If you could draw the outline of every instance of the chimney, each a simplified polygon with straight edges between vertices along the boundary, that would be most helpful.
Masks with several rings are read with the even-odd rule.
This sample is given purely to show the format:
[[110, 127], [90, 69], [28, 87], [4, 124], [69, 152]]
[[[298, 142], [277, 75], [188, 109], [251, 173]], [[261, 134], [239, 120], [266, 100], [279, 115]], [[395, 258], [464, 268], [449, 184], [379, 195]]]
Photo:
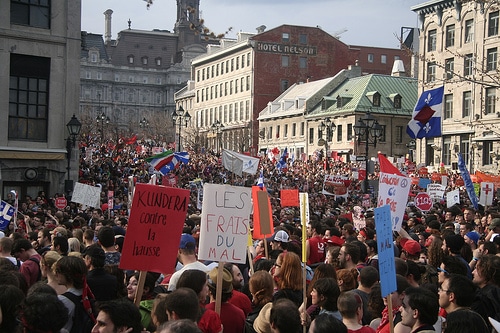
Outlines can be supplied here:
[[391, 73], [391, 76], [398, 77], [406, 77], [406, 72], [405, 70], [403, 61], [400, 59], [399, 60], [395, 60], [393, 66]]
[[262, 25], [256, 28], [258, 34], [263, 33], [265, 31], [266, 27], [265, 25]]
[[113, 12], [110, 8], [103, 13], [105, 16], [105, 31], [104, 40], [105, 44], [107, 44], [112, 41], [111, 40], [112, 35], [111, 32], [111, 24], [112, 14]]

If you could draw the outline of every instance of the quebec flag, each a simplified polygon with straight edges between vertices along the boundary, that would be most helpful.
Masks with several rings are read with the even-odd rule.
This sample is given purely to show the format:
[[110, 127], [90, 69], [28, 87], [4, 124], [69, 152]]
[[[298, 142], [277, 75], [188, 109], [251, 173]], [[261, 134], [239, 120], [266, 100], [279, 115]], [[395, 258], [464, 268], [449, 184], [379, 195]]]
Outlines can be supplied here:
[[412, 139], [421, 138], [427, 138], [440, 137], [442, 134], [442, 123], [441, 121], [443, 104], [444, 86], [442, 86], [437, 88], [425, 91], [422, 93], [417, 102], [410, 121], [407, 127], [407, 133]]
[[1, 201], [0, 206], [0, 230], [5, 230], [9, 224], [14, 214], [15, 210], [15, 208], [11, 205], [4, 201]]

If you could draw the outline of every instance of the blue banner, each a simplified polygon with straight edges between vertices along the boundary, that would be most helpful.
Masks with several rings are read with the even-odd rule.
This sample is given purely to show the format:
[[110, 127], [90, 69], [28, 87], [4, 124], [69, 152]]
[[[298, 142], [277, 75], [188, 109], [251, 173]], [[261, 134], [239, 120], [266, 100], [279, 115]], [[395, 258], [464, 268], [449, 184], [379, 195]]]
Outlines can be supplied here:
[[473, 206], [477, 211], [478, 207], [478, 199], [476, 193], [474, 189], [474, 186], [470, 177], [469, 171], [468, 171], [464, 161], [460, 152], [458, 154], [458, 167], [460, 171], [463, 180], [470, 200]]

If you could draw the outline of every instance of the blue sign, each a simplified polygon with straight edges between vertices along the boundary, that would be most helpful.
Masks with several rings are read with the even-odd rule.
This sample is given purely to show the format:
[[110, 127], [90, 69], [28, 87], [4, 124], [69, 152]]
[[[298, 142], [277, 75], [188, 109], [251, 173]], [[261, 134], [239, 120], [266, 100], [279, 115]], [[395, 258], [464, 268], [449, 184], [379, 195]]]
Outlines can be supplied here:
[[379, 270], [382, 298], [397, 290], [396, 275], [395, 271], [394, 248], [392, 232], [391, 213], [389, 204], [374, 209], [375, 220], [378, 250]]

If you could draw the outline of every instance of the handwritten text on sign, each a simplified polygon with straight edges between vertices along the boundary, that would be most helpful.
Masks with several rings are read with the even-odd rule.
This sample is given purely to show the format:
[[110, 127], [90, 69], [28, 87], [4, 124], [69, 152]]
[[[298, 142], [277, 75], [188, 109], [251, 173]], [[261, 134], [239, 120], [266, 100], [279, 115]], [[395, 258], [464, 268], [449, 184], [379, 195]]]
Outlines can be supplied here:
[[189, 201], [189, 190], [145, 184], [136, 184], [132, 207], [120, 264], [119, 268], [158, 272], [168, 274], [174, 270], [178, 247]]
[[411, 182], [410, 178], [381, 172], [380, 174], [379, 183], [378, 207], [389, 205], [391, 214], [392, 226], [392, 230], [397, 231], [401, 229], [404, 214], [407, 203]]
[[252, 209], [251, 188], [211, 184], [204, 185], [200, 238], [199, 251], [198, 255], [199, 259], [220, 262], [246, 263], [246, 247], [249, 229], [249, 218]]
[[395, 270], [394, 258], [393, 241], [391, 225], [391, 213], [389, 205], [385, 205], [374, 209], [378, 251], [379, 261], [379, 268], [382, 296], [384, 297], [397, 289]]

